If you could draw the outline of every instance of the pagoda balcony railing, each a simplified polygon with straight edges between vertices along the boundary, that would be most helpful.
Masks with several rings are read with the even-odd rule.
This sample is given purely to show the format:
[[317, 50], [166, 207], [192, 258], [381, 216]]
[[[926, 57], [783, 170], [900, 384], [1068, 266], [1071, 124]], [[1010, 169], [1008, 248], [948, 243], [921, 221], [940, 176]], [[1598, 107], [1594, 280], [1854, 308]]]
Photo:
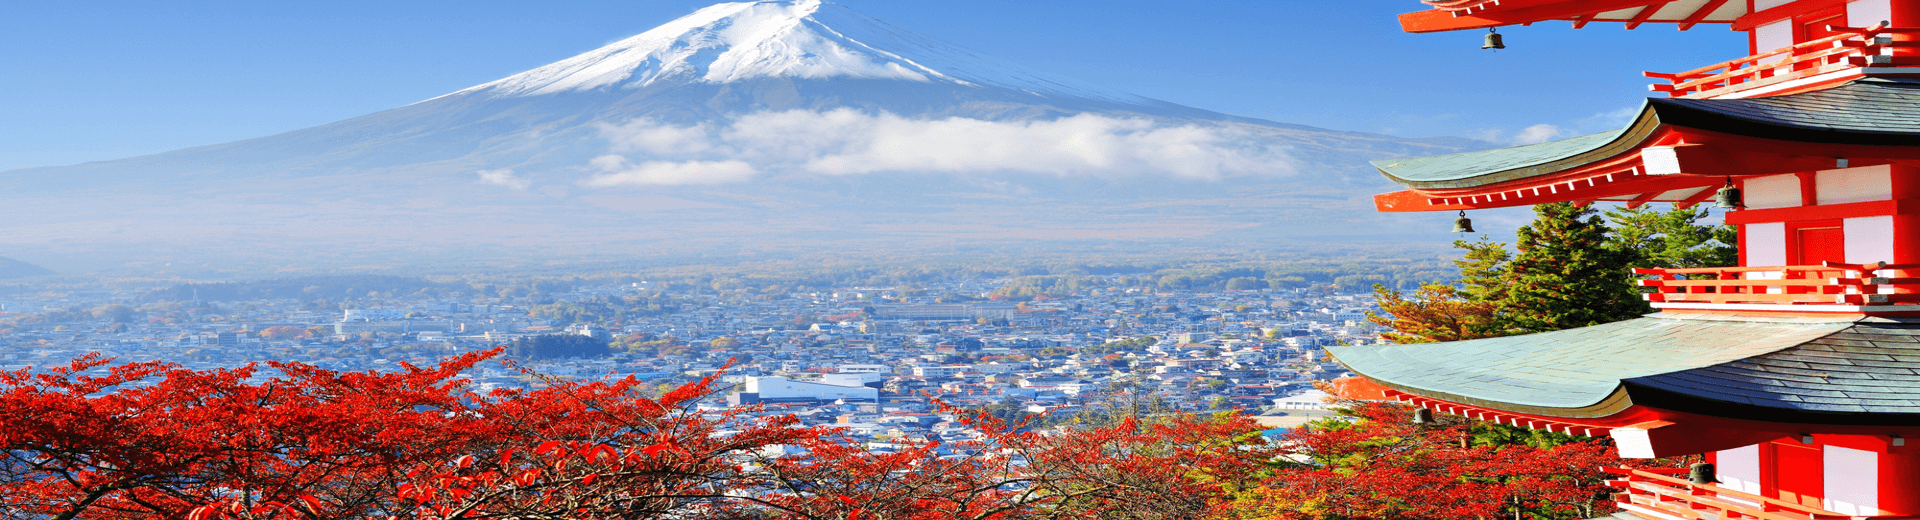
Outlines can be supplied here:
[[1653, 288], [1643, 297], [1656, 304], [1739, 304], [1794, 306], [1836, 305], [1875, 306], [1920, 304], [1920, 278], [1879, 276], [1880, 273], [1920, 269], [1920, 264], [1849, 264], [1825, 262], [1817, 266], [1719, 267], [1672, 269], [1665, 268], [1633, 269], [1634, 274], [1652, 277], [1638, 281], [1641, 286]]
[[[1920, 65], [1920, 43], [1920, 39], [1910, 41], [1895, 39], [1893, 35], [1920, 35], [1920, 28], [1889, 28], [1882, 24], [1866, 28], [1827, 26], [1838, 34], [1680, 73], [1644, 72], [1645, 76], [1667, 81], [1667, 83], [1650, 85], [1650, 90], [1669, 93], [1671, 97], [1706, 98], [1856, 68], [1875, 66], [1891, 67]], [[1894, 49], [1908, 49], [1895, 54]]]
[[1862, 516], [1839, 513], [1708, 484], [1696, 484], [1674, 475], [1685, 475], [1688, 469], [1642, 469], [1604, 468], [1605, 472], [1622, 477], [1606, 481], [1607, 485], [1627, 490], [1613, 495], [1617, 506], [1624, 510], [1654, 516], [1704, 520], [1708, 519], [1803, 520], [1915, 520], [1920, 516]]

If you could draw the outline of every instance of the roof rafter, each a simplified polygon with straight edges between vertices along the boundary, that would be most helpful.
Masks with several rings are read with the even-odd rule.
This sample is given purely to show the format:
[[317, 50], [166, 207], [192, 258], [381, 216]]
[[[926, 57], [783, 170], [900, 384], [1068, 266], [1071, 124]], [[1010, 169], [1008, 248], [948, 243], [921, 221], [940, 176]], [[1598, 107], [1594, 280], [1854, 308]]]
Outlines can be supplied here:
[[1679, 31], [1687, 31], [1724, 6], [1730, 0], [1711, 0], [1700, 8], [1688, 16], [1677, 26]]
[[1671, 2], [1668, 0], [1643, 7], [1624, 27], [1628, 30], [1634, 30], [1648, 21], [1659, 11]]
[[1676, 208], [1683, 209], [1688, 209], [1717, 195], [1718, 190], [1711, 186], [1700, 188], [1699, 191], [1680, 202], [1676, 203]]
[[1627, 202], [1626, 209], [1637, 209], [1642, 206], [1651, 201], [1663, 192], [1657, 191], [1652, 191], [1637, 196]]
[[[1671, 0], [1570, 0], [1558, 2], [1533, 4], [1522, 4], [1509, 8], [1489, 9], [1485, 2], [1455, 9], [1434, 9], [1403, 14], [1399, 16], [1404, 31], [1418, 33], [1487, 28], [1550, 20], [1561, 20], [1611, 11], [1665, 3]], [[1469, 15], [1469, 9], [1475, 9]]]

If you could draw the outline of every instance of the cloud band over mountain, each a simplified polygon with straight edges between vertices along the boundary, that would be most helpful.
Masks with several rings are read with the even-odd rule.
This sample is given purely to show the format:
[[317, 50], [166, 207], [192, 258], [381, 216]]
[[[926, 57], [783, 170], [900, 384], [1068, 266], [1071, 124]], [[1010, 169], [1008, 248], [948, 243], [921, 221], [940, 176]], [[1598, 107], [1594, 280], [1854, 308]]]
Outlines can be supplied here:
[[828, 175], [855, 175], [893, 173], [939, 173], [956, 174], [1023, 173], [1062, 176], [1107, 176], [1156, 175], [1205, 180], [1248, 175], [1285, 175], [1295, 171], [1294, 161], [1282, 146], [1233, 129], [1189, 124], [1170, 126], [1143, 119], [1084, 114], [1050, 120], [996, 121], [969, 118], [913, 119], [887, 113], [869, 114], [847, 108], [827, 111], [794, 110], [748, 114], [723, 123], [676, 126], [645, 118], [599, 128], [613, 152], [591, 161], [597, 174], [583, 183], [592, 186], [712, 184], [745, 181], [760, 173], [801, 172]]

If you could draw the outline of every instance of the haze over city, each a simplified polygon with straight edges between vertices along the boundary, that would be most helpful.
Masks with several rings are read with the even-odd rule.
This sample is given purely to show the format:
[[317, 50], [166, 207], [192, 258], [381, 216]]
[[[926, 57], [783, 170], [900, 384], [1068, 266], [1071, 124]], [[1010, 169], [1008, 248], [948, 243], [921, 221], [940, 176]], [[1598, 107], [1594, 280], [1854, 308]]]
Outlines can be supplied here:
[[[882, 38], [848, 48], [816, 37], [721, 33], [719, 49], [770, 41], [829, 59], [783, 66], [775, 54], [711, 65], [746, 68], [692, 77], [634, 75], [621, 55], [574, 55], [617, 42], [706, 6], [692, 3], [342, 5], [323, 10], [213, 4], [14, 7], [8, 44], [19, 63], [0, 163], [15, 213], [0, 245], [8, 257], [93, 271], [147, 272], [171, 259], [229, 269], [304, 269], [486, 258], [592, 260], [618, 256], [807, 254], [824, 248], [912, 254], [972, 249], [1037, 251], [1108, 247], [1171, 247], [1193, 238], [1258, 251], [1288, 251], [1316, 244], [1389, 244], [1421, 248], [1449, 240], [1426, 229], [1445, 222], [1369, 212], [1370, 196], [1390, 188], [1365, 161], [1535, 142], [1616, 128], [1635, 107], [1637, 78], [1602, 66], [1634, 56], [1632, 66], [1665, 71], [1701, 61], [1686, 52], [1643, 53], [1673, 39], [1705, 37], [1740, 46], [1738, 35], [1646, 28], [1633, 33], [1509, 30], [1511, 49], [1484, 52], [1473, 37], [1401, 34], [1390, 22], [1394, 1], [1339, 6], [1236, 3], [1055, 4], [904, 2], [829, 4], [820, 27]], [[593, 61], [603, 71], [553, 83], [568, 59]], [[1491, 230], [1519, 224], [1519, 214], [1491, 212], [1482, 221]], [[1545, 77], [1565, 85], [1551, 94], [1523, 87]], [[747, 17], [777, 27], [790, 15], [761, 13]], [[701, 37], [681, 27], [662, 37]], [[289, 244], [327, 243], [324, 252]]]

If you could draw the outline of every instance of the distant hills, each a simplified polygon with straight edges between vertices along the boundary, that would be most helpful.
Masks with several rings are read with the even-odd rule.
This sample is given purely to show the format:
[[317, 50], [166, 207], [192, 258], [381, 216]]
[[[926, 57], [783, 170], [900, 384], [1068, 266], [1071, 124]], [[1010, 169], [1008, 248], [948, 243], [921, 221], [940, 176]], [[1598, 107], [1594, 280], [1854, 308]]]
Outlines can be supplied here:
[[92, 268], [133, 265], [156, 269], [161, 259], [266, 256], [288, 263], [352, 266], [378, 260], [429, 265], [454, 259], [675, 255], [727, 255], [835, 251], [848, 253], [1076, 248], [1237, 247], [1324, 242], [1439, 243], [1447, 218], [1376, 214], [1368, 197], [1392, 189], [1366, 161], [1487, 148], [1492, 144], [1460, 138], [1410, 139], [1316, 128], [1227, 115], [1143, 97], [1034, 71], [814, 0], [723, 3], [597, 50], [516, 75], [400, 108], [283, 134], [113, 161], [0, 172], [0, 190], [11, 198], [0, 220], [0, 246]]
[[40, 266], [0, 256], [0, 279], [21, 278], [26, 277], [52, 275], [57, 273]]

